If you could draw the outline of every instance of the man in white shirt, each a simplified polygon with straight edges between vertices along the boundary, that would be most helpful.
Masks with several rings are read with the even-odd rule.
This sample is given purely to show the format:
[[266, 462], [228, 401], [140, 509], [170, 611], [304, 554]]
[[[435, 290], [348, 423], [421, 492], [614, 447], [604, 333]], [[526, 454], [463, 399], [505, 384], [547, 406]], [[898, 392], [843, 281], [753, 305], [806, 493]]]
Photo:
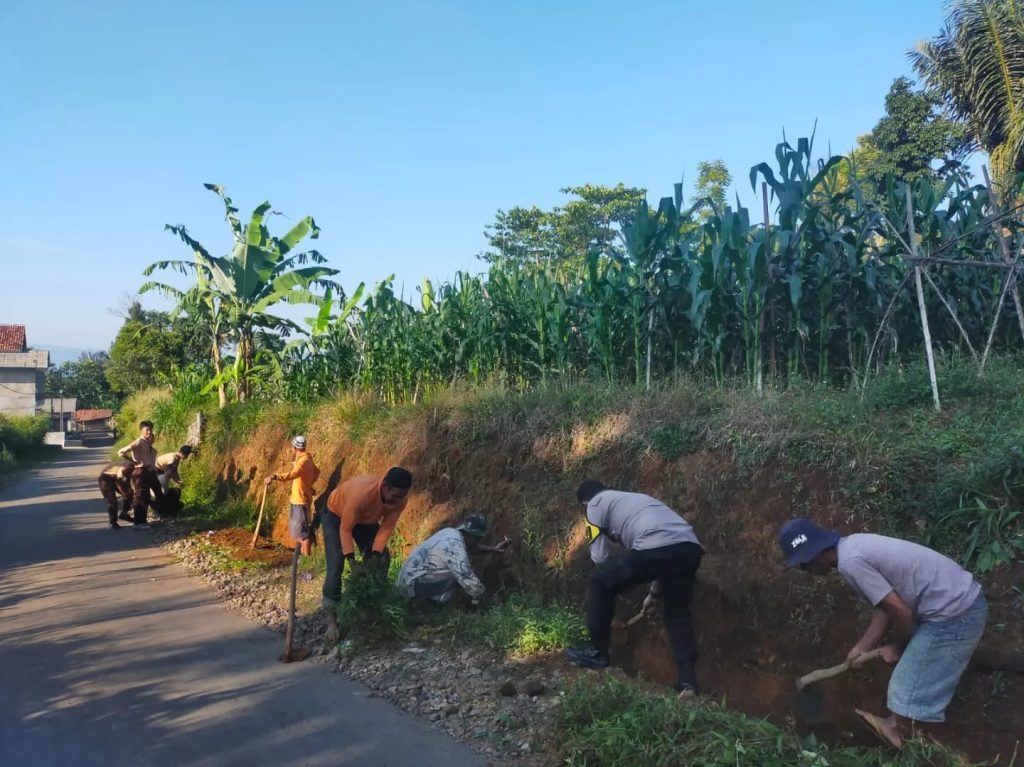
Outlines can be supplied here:
[[840, 535], [837, 531], [824, 530], [809, 519], [793, 519], [781, 529], [778, 541], [788, 565], [823, 577], [836, 569], [852, 588], [877, 609], [867, 629], [847, 654], [851, 660], [878, 647], [891, 630], [892, 643], [881, 646], [881, 658], [895, 666], [888, 688], [888, 715], [883, 717], [855, 708], [857, 715], [882, 741], [901, 748], [908, 721], [940, 722], [984, 630], [988, 605], [976, 579], [952, 560], [924, 546], [899, 539], [871, 534]]

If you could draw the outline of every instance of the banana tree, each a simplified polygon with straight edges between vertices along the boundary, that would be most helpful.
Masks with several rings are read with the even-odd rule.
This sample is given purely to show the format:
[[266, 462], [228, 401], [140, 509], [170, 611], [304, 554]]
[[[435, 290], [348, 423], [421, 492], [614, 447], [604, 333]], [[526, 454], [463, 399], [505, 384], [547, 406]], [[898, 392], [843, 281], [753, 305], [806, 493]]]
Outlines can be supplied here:
[[[337, 274], [337, 270], [324, 266], [327, 260], [315, 250], [292, 253], [297, 245], [307, 237], [316, 240], [320, 231], [312, 217], [305, 217], [281, 237], [272, 236], [265, 222], [272, 206], [266, 201], [255, 209], [246, 225], [241, 224], [236, 208], [221, 186], [207, 183], [205, 187], [221, 197], [234, 242], [230, 255], [217, 257], [191, 236], [184, 225], [168, 225], [164, 228], [177, 236], [193, 250], [193, 261], [163, 260], [150, 265], [143, 273], [148, 277], [158, 270], [169, 269], [196, 276], [195, 298], [212, 307], [223, 320], [229, 339], [235, 343], [237, 396], [242, 401], [249, 398], [256, 357], [255, 333], [259, 329], [292, 332], [302, 330], [295, 322], [270, 313], [271, 308], [281, 303], [319, 305], [323, 299], [312, 290], [337, 286], [329, 278]], [[139, 292], [155, 289], [168, 292], [171, 286], [148, 281]]]

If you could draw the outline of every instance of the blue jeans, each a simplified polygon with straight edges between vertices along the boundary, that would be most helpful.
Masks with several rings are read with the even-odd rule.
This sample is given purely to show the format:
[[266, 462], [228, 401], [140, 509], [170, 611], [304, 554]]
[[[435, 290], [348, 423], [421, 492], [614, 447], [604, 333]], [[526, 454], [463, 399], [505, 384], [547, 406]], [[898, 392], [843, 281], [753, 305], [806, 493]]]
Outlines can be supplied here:
[[922, 623], [918, 626], [891, 676], [888, 689], [888, 709], [897, 715], [914, 721], [936, 723], [945, 721], [945, 711], [984, 631], [988, 610], [986, 598], [981, 594], [967, 610], [953, 618]]

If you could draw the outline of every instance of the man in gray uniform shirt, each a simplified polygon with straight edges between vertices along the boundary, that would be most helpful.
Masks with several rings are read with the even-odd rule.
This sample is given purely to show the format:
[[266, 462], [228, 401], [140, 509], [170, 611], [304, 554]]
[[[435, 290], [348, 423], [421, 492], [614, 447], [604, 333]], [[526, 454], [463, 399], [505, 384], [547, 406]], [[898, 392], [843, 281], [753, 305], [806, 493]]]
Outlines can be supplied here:
[[[694, 578], [701, 561], [703, 550], [692, 528], [685, 520], [659, 500], [646, 495], [612, 490], [595, 480], [586, 480], [578, 487], [577, 498], [583, 505], [587, 522], [600, 531], [591, 544], [591, 556], [598, 568], [589, 582], [586, 611], [591, 646], [567, 649], [566, 656], [571, 663], [589, 668], [606, 668], [609, 664], [610, 635], [616, 596], [628, 587], [644, 583], [651, 583], [651, 595], [660, 596], [664, 603], [664, 618], [678, 670], [676, 688], [683, 696], [695, 695], [698, 691], [695, 669], [697, 650], [690, 614]], [[613, 555], [608, 544], [619, 544], [624, 550]]]
[[788, 565], [822, 576], [836, 569], [852, 588], [877, 608], [865, 633], [849, 651], [849, 660], [878, 647], [890, 629], [894, 643], [881, 646], [883, 660], [896, 665], [889, 682], [887, 703], [890, 714], [884, 718], [856, 708], [855, 712], [879, 738], [897, 748], [902, 747], [908, 721], [940, 722], [984, 630], [988, 605], [976, 579], [952, 560], [928, 548], [903, 540], [872, 534], [855, 534], [843, 537], [836, 531], [823, 530], [809, 519], [794, 519], [783, 526], [778, 541]]

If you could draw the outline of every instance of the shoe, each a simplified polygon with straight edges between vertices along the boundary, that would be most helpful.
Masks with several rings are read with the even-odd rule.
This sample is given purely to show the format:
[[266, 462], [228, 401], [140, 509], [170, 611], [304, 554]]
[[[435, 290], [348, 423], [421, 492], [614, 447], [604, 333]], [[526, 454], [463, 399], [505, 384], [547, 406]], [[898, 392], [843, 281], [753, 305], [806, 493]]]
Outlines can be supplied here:
[[140, 523], [138, 524], [133, 524], [133, 529], [138, 530], [149, 530], [150, 526], [146, 523]]
[[698, 690], [695, 685], [687, 683], [677, 684], [675, 688], [678, 693], [678, 700], [686, 700], [695, 698], [698, 694]]
[[564, 651], [565, 656], [570, 663], [586, 668], [595, 669], [606, 669], [609, 665], [609, 656], [601, 653], [596, 649], [588, 645], [587, 647], [569, 648]]
[[120, 529], [121, 526], [115, 521], [111, 521], [109, 524], [109, 528], [112, 529]]
[[118, 519], [129, 522], [132, 522], [132, 518], [128, 511], [123, 511], [118, 514]]

